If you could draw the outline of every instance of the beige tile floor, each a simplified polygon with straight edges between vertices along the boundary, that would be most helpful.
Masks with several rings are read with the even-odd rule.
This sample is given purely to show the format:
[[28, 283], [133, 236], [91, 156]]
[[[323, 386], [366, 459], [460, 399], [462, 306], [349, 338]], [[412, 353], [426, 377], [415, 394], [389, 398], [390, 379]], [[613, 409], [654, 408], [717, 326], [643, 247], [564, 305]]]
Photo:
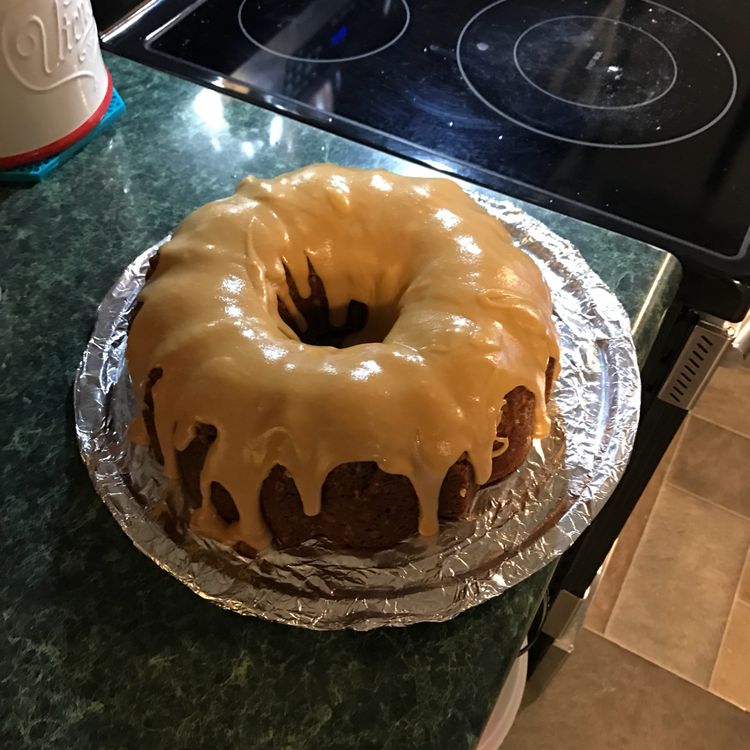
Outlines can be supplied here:
[[630, 652], [747, 711], [750, 711], [750, 370], [720, 369], [681, 429], [628, 522], [608, 562], [586, 618], [586, 627]]
[[747, 750], [750, 736], [750, 714], [742, 711], [730, 703], [592, 632], [585, 629], [578, 634], [575, 652], [537, 700], [523, 706], [501, 750]]

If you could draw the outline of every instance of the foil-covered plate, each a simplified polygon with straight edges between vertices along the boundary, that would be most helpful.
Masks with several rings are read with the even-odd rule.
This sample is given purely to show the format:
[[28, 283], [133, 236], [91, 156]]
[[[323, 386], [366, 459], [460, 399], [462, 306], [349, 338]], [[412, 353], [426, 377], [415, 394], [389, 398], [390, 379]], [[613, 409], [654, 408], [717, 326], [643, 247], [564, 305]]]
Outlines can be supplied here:
[[553, 394], [553, 427], [549, 437], [534, 442], [527, 461], [511, 477], [478, 493], [472, 518], [443, 524], [436, 540], [414, 537], [389, 550], [364, 554], [331, 549], [323, 540], [311, 540], [293, 549], [269, 548], [251, 560], [218, 543], [198, 537], [188, 528], [178, 483], [166, 480], [147, 449], [130, 444], [125, 431], [135, 411], [125, 357], [129, 318], [152, 255], [162, 243], [146, 250], [130, 264], [99, 306], [94, 332], [85, 350], [74, 386], [75, 423], [81, 452], [97, 491], [121, 527], [141, 551], [201, 596], [238, 613], [320, 630], [349, 628], [361, 630], [426, 621], [444, 621], [499, 594], [534, 573], [570, 547], [606, 501], [627, 464], [638, 421], [641, 382], [628, 317], [617, 299], [572, 246], [511, 203], [495, 202], [477, 194], [474, 198], [508, 226], [516, 244], [536, 261], [550, 287], [561, 345], [561, 373]]

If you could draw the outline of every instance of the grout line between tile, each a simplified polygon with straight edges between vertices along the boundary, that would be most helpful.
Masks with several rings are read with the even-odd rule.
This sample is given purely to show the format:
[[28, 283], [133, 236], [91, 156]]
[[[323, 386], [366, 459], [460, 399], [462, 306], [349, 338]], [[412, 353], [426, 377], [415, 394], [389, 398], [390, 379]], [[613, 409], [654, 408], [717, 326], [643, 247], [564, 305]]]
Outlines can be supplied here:
[[678, 484], [667, 479], [662, 486], [667, 485], [672, 488], [691, 496], [692, 497], [712, 506], [717, 509], [723, 511], [744, 521], [750, 524], [750, 517], [738, 512], [700, 495], [691, 490], [685, 488]]
[[690, 413], [694, 417], [710, 424], [714, 426], [725, 430], [745, 439], [750, 439], [750, 435], [737, 429], [715, 421], [709, 417], [699, 413]]
[[[589, 592], [589, 603], [586, 611], [588, 614], [588, 609], [593, 603], [600, 585], [604, 579], [617, 547], [618, 537], [614, 542], [603, 562], [597, 572], [597, 583], [593, 593]], [[621, 593], [618, 591], [614, 601], [612, 607], [604, 620], [604, 624], [601, 630], [596, 630], [590, 627], [588, 628], [591, 632], [604, 637], [604, 632], [607, 628], [607, 624], [617, 603], [617, 598]], [[584, 616], [584, 623], [583, 627], [586, 627], [586, 619]], [[621, 583], [620, 588], [623, 588]]]
[[744, 561], [742, 570], [740, 576], [738, 587], [735, 593], [735, 598], [740, 601], [746, 604], [750, 605], [750, 601], [741, 600], [739, 596], [740, 586], [743, 581], [746, 569], [750, 571], [750, 545], [749, 543], [747, 553]]
[[[730, 612], [724, 631], [715, 663], [712, 669], [711, 676], [709, 681], [708, 692], [717, 697], [737, 707], [746, 712], [750, 712], [750, 707], [746, 705], [739, 703], [736, 699], [714, 690], [713, 685], [714, 678], [719, 656], [724, 645], [729, 623], [736, 606], [749, 606], [738, 598], [737, 591], [739, 591], [739, 583], [737, 588]], [[749, 547], [745, 562], [750, 558], [750, 545]]]
[[716, 669], [726, 638], [730, 621], [736, 605], [739, 600], [737, 595], [742, 578], [742, 573], [744, 570], [744, 563], [747, 559], [748, 556], [746, 552], [745, 560], [743, 562], [743, 568], [738, 579], [732, 602], [724, 627], [721, 638], [714, 660], [708, 684], [708, 689], [711, 691]]
[[677, 441], [667, 464], [663, 479], [659, 489], [667, 482], [673, 464], [685, 438], [689, 423], [694, 415], [689, 412], [678, 430], [679, 434], [677, 437]]
[[707, 691], [709, 694], [746, 713], [750, 711], [747, 706], [741, 704], [734, 699], [727, 696], [721, 693], [708, 689]]
[[[627, 651], [664, 670], [707, 692], [710, 692], [708, 685], [704, 685], [685, 675], [671, 667], [652, 657], [641, 653], [631, 646], [627, 645], [623, 643], [615, 637], [604, 635], [606, 639]], [[713, 677], [713, 668], [711, 675]]]

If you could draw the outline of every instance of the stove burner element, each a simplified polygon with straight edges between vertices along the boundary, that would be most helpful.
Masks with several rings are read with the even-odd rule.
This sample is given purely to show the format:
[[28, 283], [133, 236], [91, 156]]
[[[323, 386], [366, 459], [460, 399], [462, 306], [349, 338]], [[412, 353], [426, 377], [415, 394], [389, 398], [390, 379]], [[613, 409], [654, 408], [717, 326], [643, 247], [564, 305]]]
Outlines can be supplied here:
[[684, 15], [650, 0], [623, 0], [615, 6], [605, 0], [551, 0], [537, 6], [525, 4], [519, 15], [519, 0], [499, 0], [476, 13], [461, 32], [457, 47], [457, 62], [463, 78], [473, 93], [494, 111], [528, 130], [566, 142], [611, 148], [635, 148], [667, 144], [695, 136], [718, 122], [730, 107], [737, 93], [737, 78], [733, 62], [720, 42], [708, 31]]
[[677, 77], [677, 66], [673, 56], [665, 45], [649, 33], [622, 21], [592, 16], [568, 16], [541, 21], [523, 32], [516, 41], [513, 51], [514, 64], [526, 81], [548, 95], [565, 102], [585, 107], [605, 109], [624, 109], [650, 104], [669, 92]]
[[410, 20], [410, 11], [406, 0], [386, 0], [364, 3], [346, 0], [243, 0], [238, 12], [238, 21], [243, 34], [258, 47], [276, 56], [299, 62], [330, 63], [348, 62], [381, 52], [396, 42], [405, 32]]

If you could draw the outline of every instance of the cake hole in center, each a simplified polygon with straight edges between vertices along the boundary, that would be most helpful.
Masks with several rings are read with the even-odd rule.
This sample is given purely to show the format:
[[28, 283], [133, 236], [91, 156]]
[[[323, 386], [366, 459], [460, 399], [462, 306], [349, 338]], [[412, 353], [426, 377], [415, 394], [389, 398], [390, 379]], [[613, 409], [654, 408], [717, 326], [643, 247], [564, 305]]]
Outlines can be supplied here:
[[[397, 310], [390, 308], [369, 308], [365, 303], [355, 300], [351, 300], [345, 310], [325, 310], [325, 314], [310, 315], [301, 310], [307, 324], [304, 331], [300, 329], [296, 321], [286, 309], [282, 301], [278, 300], [279, 314], [291, 329], [299, 340], [306, 344], [316, 346], [332, 346], [338, 348], [345, 348], [361, 344], [382, 342], [391, 330], [398, 316]], [[331, 319], [345, 321], [339, 325], [332, 324]]]
[[[305, 329], [301, 330], [295, 318], [281, 298], [277, 295], [277, 306], [280, 317], [292, 330], [299, 340], [308, 345], [325, 346], [344, 348], [360, 344], [382, 342], [391, 330], [398, 317], [398, 310], [396, 304], [370, 308], [367, 304], [358, 300], [350, 300], [345, 308], [331, 310], [322, 279], [317, 274], [310, 260], [308, 258], [308, 283], [311, 291], [307, 297], [302, 296], [288, 267], [284, 265], [288, 294], [306, 324]], [[331, 320], [344, 321], [340, 324], [334, 324]]]

